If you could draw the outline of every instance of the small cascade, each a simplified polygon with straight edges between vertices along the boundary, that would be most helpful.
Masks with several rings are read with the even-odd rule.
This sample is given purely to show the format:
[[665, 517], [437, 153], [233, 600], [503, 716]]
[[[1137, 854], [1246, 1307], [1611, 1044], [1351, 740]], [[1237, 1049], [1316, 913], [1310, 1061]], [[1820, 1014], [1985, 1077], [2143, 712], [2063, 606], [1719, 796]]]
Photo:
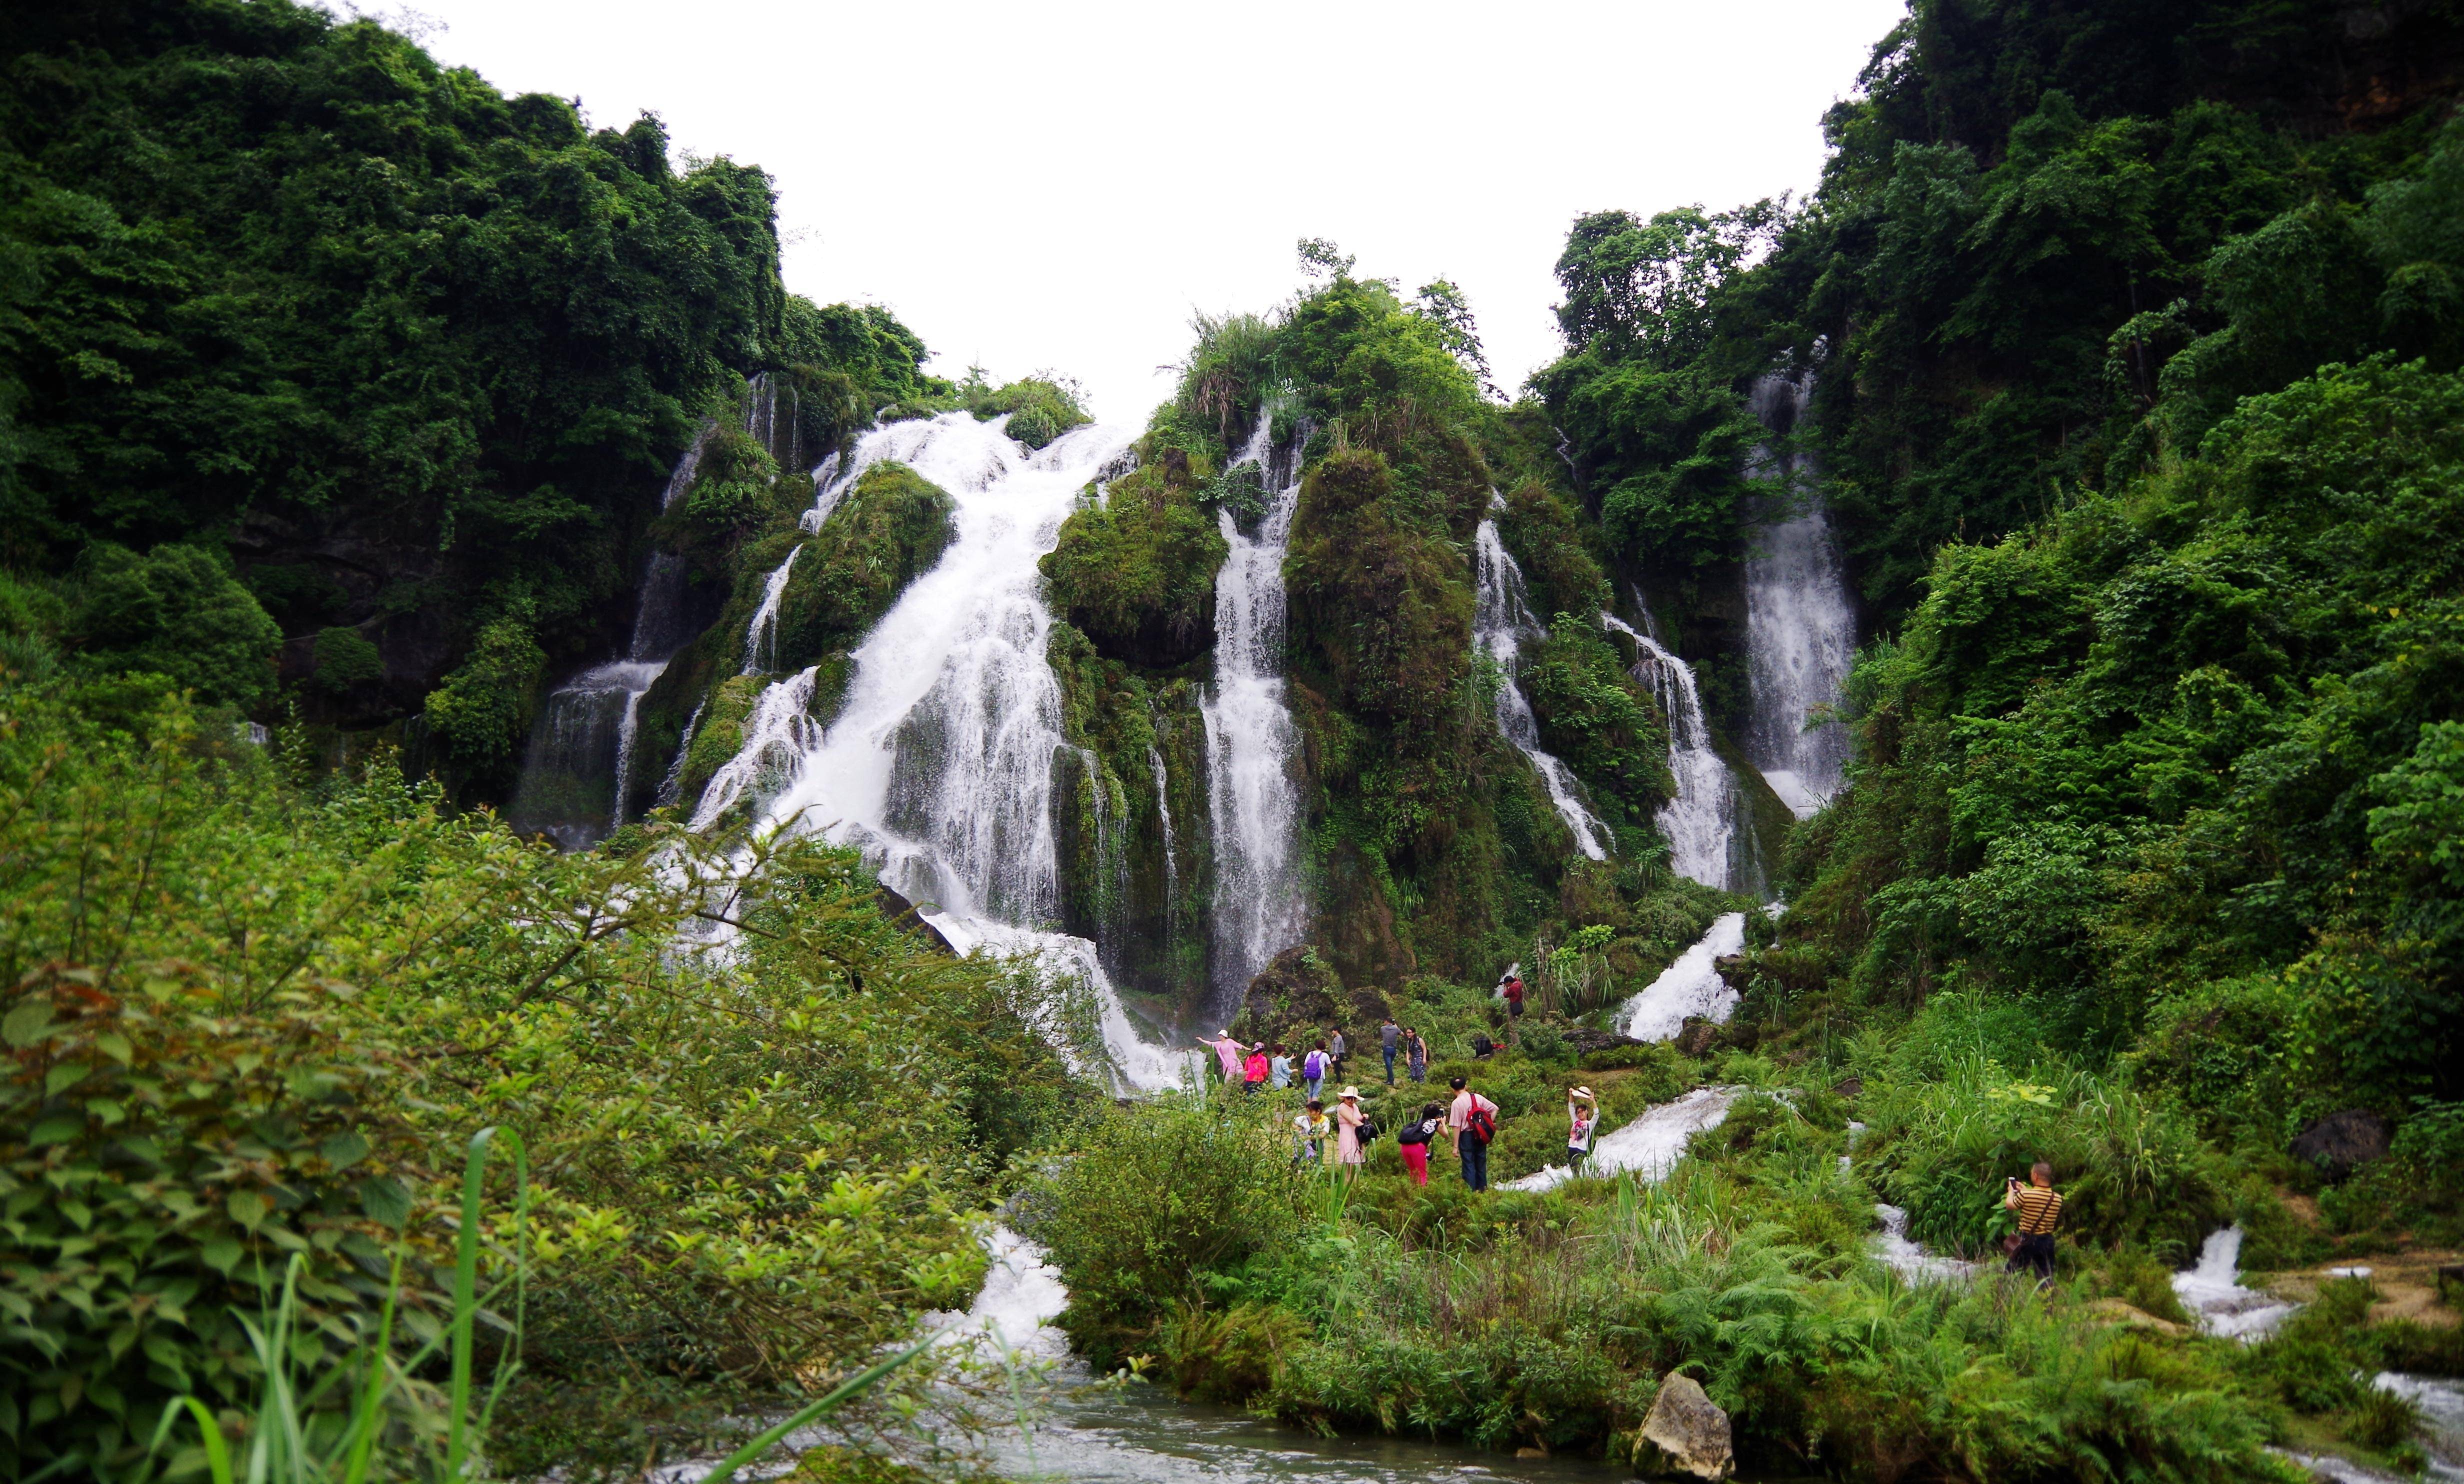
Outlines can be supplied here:
[[[1855, 617], [1818, 486], [1818, 470], [1811, 454], [1774, 442], [1761, 446], [1747, 473], [1780, 487], [1765, 503], [1777, 518], [1760, 526], [1747, 560], [1748, 656], [1751, 701], [1746, 755], [1800, 819], [1816, 811], [1840, 787], [1847, 749], [1845, 728], [1836, 722], [1806, 730], [1815, 709], [1837, 704], [1855, 653]], [[1751, 409], [1777, 441], [1793, 430], [1811, 397], [1811, 377], [1793, 379], [1773, 371], [1754, 383]]]
[[[544, 833], [563, 850], [586, 849], [624, 825], [631, 789], [640, 700], [687, 639], [683, 563], [675, 555], [654, 551], [638, 590], [635, 617], [624, 656], [585, 670], [550, 694], [529, 740], [523, 769], [507, 815], [517, 831]], [[661, 496], [663, 512], [692, 485], [702, 458], [708, 429], [681, 455]]]
[[2382, 1371], [2373, 1378], [2373, 1386], [2414, 1403], [2422, 1420], [2416, 1435], [2428, 1456], [2427, 1478], [2442, 1481], [2464, 1481], [2464, 1381], [2453, 1378]]
[[[1002, 424], [957, 412], [867, 432], [833, 483], [842, 486], [871, 463], [894, 457], [952, 496], [956, 536], [935, 567], [918, 577], [851, 653], [851, 673], [834, 720], [825, 727], [809, 715], [817, 673], [810, 668], [768, 685], [744, 722], [741, 749], [711, 778], [693, 823], [706, 828], [733, 808], [753, 808], [759, 826], [816, 831], [863, 850], [889, 885], [922, 905], [933, 924], [961, 952], [976, 946], [1041, 961], [1054, 981], [1076, 980], [1091, 993], [1103, 1046], [1122, 1085], [1150, 1088], [1177, 1084], [1185, 1058], [1142, 1041], [1123, 1010], [1090, 941], [1050, 930], [1062, 908], [1059, 843], [1053, 814], [1057, 772], [1066, 753], [1060, 690], [1045, 655], [1053, 618], [1043, 603], [1038, 559], [1052, 548], [1081, 489], [1113, 464], [1130, 441], [1121, 429], [1080, 427], [1034, 454], [1005, 435]], [[1068, 1027], [1054, 1027], [1055, 1041], [1071, 1046]]]
[[1741, 875], [1737, 868], [1735, 818], [1738, 805], [1729, 770], [1713, 748], [1692, 669], [1649, 634], [1637, 631], [1612, 614], [1602, 613], [1602, 623], [1613, 631], [1625, 633], [1639, 654], [1631, 674], [1654, 693], [1669, 727], [1669, 767], [1676, 786], [1675, 795], [1655, 817], [1671, 847], [1670, 866], [1678, 875], [1711, 887], [1733, 890]]
[[1254, 535], [1242, 532], [1229, 511], [1219, 511], [1220, 527], [1230, 550], [1217, 577], [1215, 676], [1200, 707], [1207, 746], [1209, 800], [1215, 857], [1212, 975], [1216, 1002], [1237, 995], [1275, 955], [1301, 940], [1309, 926], [1300, 875], [1298, 796], [1292, 777], [1300, 738], [1286, 702], [1284, 681], [1286, 598], [1282, 572], [1299, 493], [1304, 429], [1281, 451], [1272, 443], [1272, 410], [1262, 407], [1255, 431], [1229, 467], [1256, 466], [1266, 488], [1265, 510]]
[[1151, 742], [1149, 749], [1152, 773], [1157, 803], [1164, 868], [1166, 930], [1168, 938], [1177, 932], [1177, 844], [1168, 790], [1168, 772], [1159, 749]]
[[2238, 1284], [2238, 1256], [2244, 1233], [2237, 1224], [2214, 1231], [2206, 1239], [2196, 1267], [2174, 1274], [2171, 1285], [2184, 1307], [2190, 1311], [2200, 1328], [2207, 1333], [2252, 1342], [2270, 1335], [2299, 1305]]
[[790, 549], [785, 559], [766, 577], [762, 600], [748, 624], [745, 641], [745, 657], [740, 674], [750, 676], [765, 673], [775, 663], [776, 634], [780, 607], [797, 559], [804, 548], [801, 544]]
[[1970, 1282], [1986, 1270], [1985, 1265], [1933, 1253], [1907, 1236], [1908, 1212], [1899, 1207], [1878, 1203], [1875, 1208], [1881, 1229], [1870, 1243], [1876, 1258], [1912, 1284]]
[[1741, 997], [1716, 971], [1716, 961], [1743, 951], [1745, 917], [1741, 911], [1720, 915], [1703, 936], [1642, 990], [1626, 1001], [1617, 1008], [1613, 1021], [1621, 1033], [1648, 1043], [1674, 1039], [1688, 1017], [1701, 1016], [1725, 1024]]
[[[1646, 1110], [1643, 1114], [1595, 1141], [1591, 1163], [1602, 1175], [1630, 1172], [1646, 1183], [1657, 1183], [1666, 1177], [1683, 1158], [1691, 1136], [1721, 1125], [1741, 1090], [1735, 1087], [1705, 1087]], [[1502, 1189], [1545, 1190], [1572, 1177], [1565, 1166], [1549, 1166], [1533, 1174], [1503, 1185]]]
[[1564, 764], [1540, 746], [1537, 721], [1516, 680], [1521, 644], [1546, 635], [1530, 609], [1523, 573], [1504, 546], [1493, 520], [1484, 520], [1477, 529], [1475, 554], [1477, 589], [1473, 639], [1475, 652], [1488, 655], [1501, 672], [1496, 700], [1496, 720], [1501, 732], [1537, 771], [1582, 853], [1592, 860], [1605, 860], [1609, 831], [1583, 801], [1578, 781]]

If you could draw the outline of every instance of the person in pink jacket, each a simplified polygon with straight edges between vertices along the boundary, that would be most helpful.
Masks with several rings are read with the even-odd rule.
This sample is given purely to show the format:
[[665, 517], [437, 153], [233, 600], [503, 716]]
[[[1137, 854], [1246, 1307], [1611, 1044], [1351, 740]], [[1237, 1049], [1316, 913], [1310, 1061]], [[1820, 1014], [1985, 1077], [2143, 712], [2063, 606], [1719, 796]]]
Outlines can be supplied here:
[[1343, 1088], [1334, 1115], [1337, 1131], [1335, 1161], [1338, 1168], [1347, 1174], [1356, 1174], [1364, 1161], [1364, 1154], [1356, 1130], [1366, 1118], [1359, 1105], [1359, 1091], [1354, 1085]]

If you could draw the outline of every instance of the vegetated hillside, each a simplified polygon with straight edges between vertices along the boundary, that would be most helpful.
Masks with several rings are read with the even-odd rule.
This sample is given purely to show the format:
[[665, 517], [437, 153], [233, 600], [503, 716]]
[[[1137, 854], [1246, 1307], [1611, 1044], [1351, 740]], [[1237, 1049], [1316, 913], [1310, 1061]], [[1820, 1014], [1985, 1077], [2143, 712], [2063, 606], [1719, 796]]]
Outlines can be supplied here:
[[[1720, 895], [1670, 877], [1651, 815], [1669, 791], [1664, 720], [1597, 621], [1614, 598], [1590, 524], [1569, 498], [1535, 407], [1505, 408], [1482, 395], [1476, 338], [1456, 292], [1441, 281], [1405, 300], [1390, 281], [1353, 277], [1348, 260], [1320, 260], [1320, 283], [1273, 314], [1201, 321], [1175, 400], [1158, 410], [1137, 448], [1142, 465], [1070, 518], [1045, 565], [1070, 733], [1090, 764], [1072, 768], [1070, 898], [1077, 931], [1101, 931], [1133, 985], [1183, 992], [1205, 972], [1217, 865], [1187, 844], [1169, 872], [1161, 833], [1167, 811], [1187, 842], [1208, 840], [1206, 731], [1199, 715], [1225, 547], [1221, 521], [1254, 532], [1273, 478], [1300, 478], [1285, 565], [1287, 697], [1297, 727], [1309, 916], [1305, 940], [1251, 995], [1265, 1030], [1372, 1014], [1385, 993], [1488, 982], [1511, 961], [1536, 962], [1584, 929], [1596, 953], [1562, 1008], [1583, 1010], [1662, 967], [1718, 909]], [[1505, 676], [1473, 648], [1474, 533], [1495, 498], [1500, 528], [1527, 570], [1539, 621], [1572, 614], [1525, 649], [1521, 673], [1545, 743], [1577, 769], [1613, 838], [1613, 859], [1584, 860], [1533, 767], [1500, 734], [1494, 700]], [[1235, 462], [1263, 425], [1279, 473]], [[1102, 819], [1125, 821], [1126, 842], [1099, 833]]]
[[[347, 21], [283, 0], [13, 7], [0, 36], [0, 563], [34, 582], [10, 627], [45, 629], [51, 653], [84, 673], [142, 667], [270, 720], [296, 700], [312, 720], [362, 730], [411, 719], [416, 760], [490, 797], [504, 794], [542, 679], [610, 648], [626, 627], [669, 472], [702, 426], [765, 368], [790, 383], [803, 448], [825, 449], [900, 400], [950, 390], [917, 372], [924, 347], [882, 309], [818, 308], [782, 292], [767, 176], [723, 158], [675, 168], [657, 120], [592, 131], [562, 99], [504, 96], [369, 20]], [[705, 541], [730, 515], [705, 502], [693, 514]]]

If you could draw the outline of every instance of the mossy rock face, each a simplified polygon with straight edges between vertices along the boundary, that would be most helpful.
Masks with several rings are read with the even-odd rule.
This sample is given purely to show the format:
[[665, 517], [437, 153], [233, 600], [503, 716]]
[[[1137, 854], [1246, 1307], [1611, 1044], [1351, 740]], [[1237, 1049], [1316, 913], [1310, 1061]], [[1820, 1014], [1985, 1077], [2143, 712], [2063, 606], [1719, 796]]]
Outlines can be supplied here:
[[1435, 733], [1470, 669], [1473, 592], [1463, 552], [1391, 498], [1396, 480], [1383, 454], [1351, 448], [1330, 454], [1307, 475], [1295, 515], [1287, 567], [1292, 641], [1332, 683], [1329, 700], [1356, 716]]
[[771, 663], [780, 671], [797, 671], [859, 641], [914, 579], [937, 562], [955, 536], [955, 503], [949, 495], [903, 464], [885, 462], [868, 466], [815, 536], [804, 543], [781, 600]]
[[1214, 514], [1199, 503], [1203, 487], [1185, 457], [1144, 467], [1111, 483], [1102, 503], [1086, 504], [1063, 524], [1057, 545], [1040, 563], [1052, 604], [1107, 658], [1156, 670], [1176, 668], [1205, 656], [1214, 647], [1215, 579], [1229, 550]]
[[1046, 653], [1062, 691], [1065, 734], [1071, 746], [1055, 760], [1054, 823], [1060, 845], [1063, 926], [1102, 945], [1108, 971], [1120, 987], [1185, 1003], [1205, 981], [1213, 879], [1199, 685], [1190, 677], [1156, 675], [1100, 654], [1089, 639], [1066, 621], [1054, 624]]
[[679, 796], [687, 807], [698, 797], [714, 774], [741, 749], [744, 724], [766, 683], [758, 676], [733, 676], [720, 682], [709, 698], [699, 724], [687, 746], [678, 779]]

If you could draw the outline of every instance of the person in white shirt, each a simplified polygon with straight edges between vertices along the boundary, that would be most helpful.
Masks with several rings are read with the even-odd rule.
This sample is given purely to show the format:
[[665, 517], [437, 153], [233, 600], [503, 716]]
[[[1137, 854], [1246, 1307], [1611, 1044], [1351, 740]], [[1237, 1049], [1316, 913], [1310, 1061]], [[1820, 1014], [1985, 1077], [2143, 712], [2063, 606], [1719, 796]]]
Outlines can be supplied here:
[[1588, 1087], [1578, 1086], [1570, 1090], [1567, 1109], [1570, 1124], [1568, 1152], [1570, 1174], [1578, 1179], [1587, 1173], [1595, 1135], [1598, 1116], [1595, 1097]]

